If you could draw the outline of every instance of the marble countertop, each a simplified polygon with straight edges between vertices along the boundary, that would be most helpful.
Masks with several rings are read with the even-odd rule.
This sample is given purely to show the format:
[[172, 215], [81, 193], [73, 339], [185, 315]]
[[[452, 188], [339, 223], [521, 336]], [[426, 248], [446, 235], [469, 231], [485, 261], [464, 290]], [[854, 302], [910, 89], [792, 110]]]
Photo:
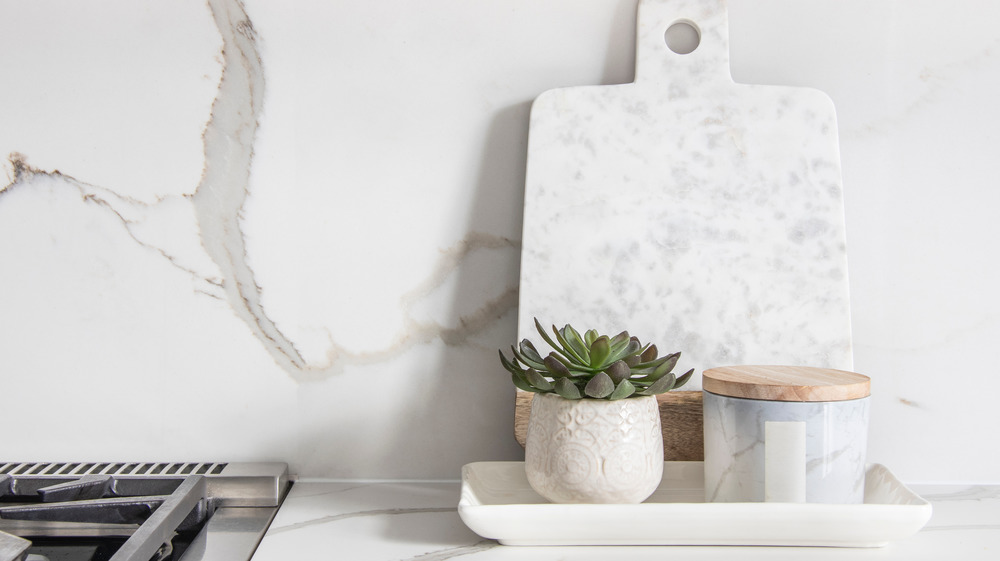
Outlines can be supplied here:
[[1000, 554], [1000, 485], [982, 486], [944, 485], [914, 485], [910, 488], [934, 504], [934, 516], [919, 534], [876, 549], [733, 547], [529, 547], [502, 546], [491, 540], [484, 540], [465, 526], [457, 514], [460, 482], [426, 482], [298, 481], [292, 488], [252, 561], [286, 561], [292, 559], [348, 558], [357, 561], [373, 560], [440, 561], [457, 558], [475, 560], [550, 560], [663, 559], [739, 559], [743, 560], [806, 559], [879, 559], [904, 560], [937, 559], [943, 554], [962, 560], [997, 559]]

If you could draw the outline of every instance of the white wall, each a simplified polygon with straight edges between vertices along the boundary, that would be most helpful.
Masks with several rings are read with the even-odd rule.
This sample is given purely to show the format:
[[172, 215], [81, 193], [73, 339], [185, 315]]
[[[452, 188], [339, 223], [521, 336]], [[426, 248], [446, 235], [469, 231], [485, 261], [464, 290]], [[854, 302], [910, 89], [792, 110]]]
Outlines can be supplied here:
[[[0, 153], [21, 153], [28, 168], [5, 163], [9, 185], [0, 194], [0, 408], [23, 428], [3, 439], [0, 460], [286, 460], [300, 476], [454, 478], [465, 461], [519, 458], [512, 434], [513, 390], [496, 360], [496, 349], [513, 341], [527, 116], [532, 98], [551, 87], [628, 82], [632, 79], [635, 1], [561, 0], [268, 2], [247, 0], [244, 17], [234, 0], [141, 3], [119, 0], [85, 6], [55, 0], [27, 3], [0, 1]], [[988, 349], [1000, 334], [997, 251], [998, 165], [1000, 6], [988, 1], [730, 0], [731, 61], [736, 81], [812, 86], [829, 93], [838, 109], [846, 202], [856, 370], [874, 378], [870, 456], [909, 481], [998, 481], [1000, 454], [987, 433], [1000, 419], [991, 395], [1000, 389]]]

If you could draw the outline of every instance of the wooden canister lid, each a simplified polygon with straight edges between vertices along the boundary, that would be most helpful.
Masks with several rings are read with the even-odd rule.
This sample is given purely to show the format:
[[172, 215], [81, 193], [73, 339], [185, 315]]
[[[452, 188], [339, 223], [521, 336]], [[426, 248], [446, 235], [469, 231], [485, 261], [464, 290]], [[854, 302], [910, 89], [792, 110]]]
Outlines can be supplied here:
[[810, 367], [784, 366], [727, 366], [706, 370], [703, 374], [702, 389], [715, 394], [733, 397], [762, 400], [800, 402], [845, 401], [870, 396], [870, 378], [860, 374], [839, 370]]

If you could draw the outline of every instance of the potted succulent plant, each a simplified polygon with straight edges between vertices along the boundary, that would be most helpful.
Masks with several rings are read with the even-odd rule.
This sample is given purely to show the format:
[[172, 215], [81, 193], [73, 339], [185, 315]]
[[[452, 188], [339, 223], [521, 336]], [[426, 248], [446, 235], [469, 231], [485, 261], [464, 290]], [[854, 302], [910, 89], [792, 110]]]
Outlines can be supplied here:
[[662, 476], [663, 450], [659, 412], [655, 395], [680, 387], [690, 379], [693, 369], [678, 377], [671, 372], [680, 357], [679, 352], [660, 357], [655, 345], [642, 343], [625, 331], [611, 338], [592, 329], [581, 334], [569, 324], [561, 329], [552, 326], [555, 341], [535, 319], [536, 330], [553, 350], [544, 357], [528, 338], [511, 347], [513, 356], [509, 359], [500, 351], [501, 363], [511, 374], [514, 385], [524, 391], [535, 392], [527, 431], [525, 465], [529, 484], [543, 497], [556, 503], [637, 503], [643, 501], [655, 490]]

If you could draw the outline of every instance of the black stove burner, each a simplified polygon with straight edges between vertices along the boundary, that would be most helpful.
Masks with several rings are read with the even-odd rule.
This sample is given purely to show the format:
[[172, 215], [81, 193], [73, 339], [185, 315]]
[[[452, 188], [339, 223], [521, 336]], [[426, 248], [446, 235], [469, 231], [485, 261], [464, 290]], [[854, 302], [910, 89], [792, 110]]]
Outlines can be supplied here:
[[57, 482], [3, 475], [0, 479], [0, 529], [33, 541], [28, 554], [40, 555], [49, 560], [166, 561], [181, 553], [214, 509], [206, 494], [205, 478], [201, 475], [190, 475], [182, 479], [126, 479], [104, 475], [88, 476]]
[[93, 561], [110, 561], [112, 557], [125, 542], [124, 539], [107, 538], [98, 540], [92, 539], [86, 539], [48, 538], [50, 539], [32, 540], [32, 546], [27, 553], [43, 557], [49, 561], [76, 561], [80, 560]]

